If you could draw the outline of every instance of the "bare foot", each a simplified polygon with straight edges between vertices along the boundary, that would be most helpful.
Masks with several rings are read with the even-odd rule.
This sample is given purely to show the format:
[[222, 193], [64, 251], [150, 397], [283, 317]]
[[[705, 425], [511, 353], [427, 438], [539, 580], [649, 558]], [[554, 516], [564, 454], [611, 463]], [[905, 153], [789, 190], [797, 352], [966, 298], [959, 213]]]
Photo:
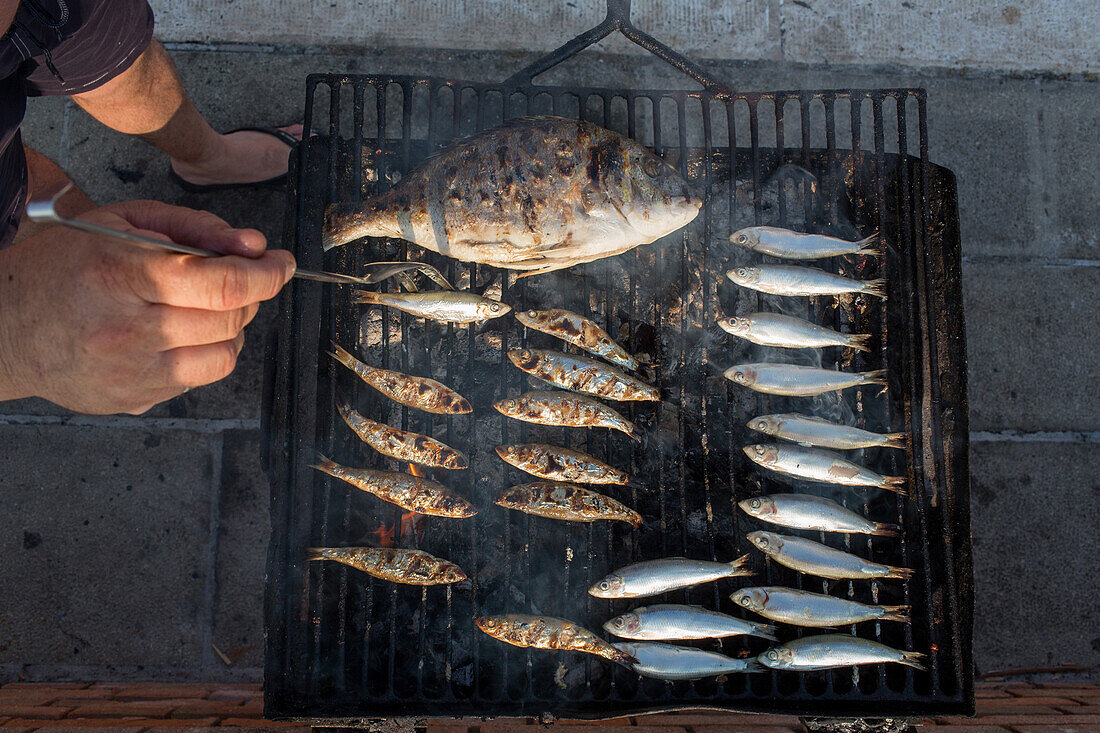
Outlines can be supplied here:
[[[243, 183], [253, 183], [270, 179], [286, 173], [288, 166], [289, 146], [277, 137], [264, 133], [252, 131], [241, 131], [220, 136], [219, 150], [214, 151], [203, 161], [188, 163], [172, 159], [171, 164], [174, 171], [187, 182], [200, 185]], [[301, 140], [303, 128], [301, 124], [279, 128]]]

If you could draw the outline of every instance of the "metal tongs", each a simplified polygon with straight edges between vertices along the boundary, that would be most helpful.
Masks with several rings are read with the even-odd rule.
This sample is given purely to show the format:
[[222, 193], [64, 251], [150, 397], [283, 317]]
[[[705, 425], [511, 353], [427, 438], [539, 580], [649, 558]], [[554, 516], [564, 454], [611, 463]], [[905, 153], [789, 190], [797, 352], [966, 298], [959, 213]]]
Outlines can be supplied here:
[[[60, 225], [97, 235], [116, 239], [138, 245], [176, 253], [207, 257], [219, 257], [219, 253], [156, 239], [81, 220], [61, 217], [55, 209], [55, 202], [74, 185], [70, 181], [48, 197], [28, 202], [26, 208], [27, 217], [36, 222]], [[318, 271], [296, 268], [293, 277], [320, 282], [360, 285], [372, 285], [394, 276], [410, 291], [417, 291], [407, 272], [418, 271], [444, 288], [450, 290], [454, 289], [442, 274], [433, 266], [418, 262], [375, 262], [364, 265], [369, 268], [379, 268], [377, 272], [361, 277], [337, 273]]]

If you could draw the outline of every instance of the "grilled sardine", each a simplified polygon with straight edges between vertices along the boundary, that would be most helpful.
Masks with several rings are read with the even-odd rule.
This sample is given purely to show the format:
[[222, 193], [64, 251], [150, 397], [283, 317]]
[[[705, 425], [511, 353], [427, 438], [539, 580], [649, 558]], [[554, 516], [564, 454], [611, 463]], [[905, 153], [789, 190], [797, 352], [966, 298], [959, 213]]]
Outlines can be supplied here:
[[520, 369], [558, 387], [617, 401], [660, 401], [660, 391], [655, 387], [594, 359], [541, 349], [511, 349], [508, 353], [509, 359]]
[[687, 680], [733, 673], [751, 673], [765, 671], [759, 662], [752, 658], [743, 659], [733, 658], [720, 653], [697, 648], [656, 642], [615, 642], [614, 647], [637, 658], [637, 662], [631, 668], [641, 676], [667, 680]]
[[347, 482], [354, 486], [383, 500], [397, 505], [409, 511], [435, 516], [462, 518], [474, 516], [477, 512], [473, 505], [441, 484], [431, 480], [395, 471], [384, 471], [345, 467], [319, 455], [317, 464], [312, 467]]
[[468, 459], [460, 452], [428, 436], [401, 430], [369, 419], [353, 410], [346, 404], [340, 404], [338, 408], [342, 417], [351, 429], [367, 444], [380, 453], [398, 460], [433, 467], [457, 470], [468, 468]]
[[604, 624], [604, 629], [613, 635], [623, 638], [641, 640], [679, 640], [721, 638], [740, 635], [757, 636], [775, 641], [775, 627], [747, 621], [694, 605], [660, 604], [635, 609], [614, 618]]
[[812, 396], [856, 386], [876, 384], [886, 384], [887, 375], [885, 370], [854, 373], [814, 367], [781, 363], [748, 363], [733, 366], [726, 370], [724, 376], [735, 383], [763, 393], [787, 396]]
[[878, 231], [859, 241], [849, 241], [820, 234], [804, 233], [776, 227], [762, 226], [755, 226], [742, 229], [730, 236], [730, 242], [760, 253], [780, 258], [804, 260], [856, 254], [884, 255]]
[[769, 523], [796, 529], [863, 534], [896, 537], [899, 533], [899, 526], [892, 524], [874, 522], [829, 499], [813, 495], [791, 493], [753, 497], [739, 501], [739, 507], [748, 514]]
[[543, 479], [591, 484], [628, 484], [629, 475], [584, 453], [553, 445], [532, 443], [526, 444], [497, 446], [495, 450], [501, 459], [521, 470]]
[[397, 583], [424, 586], [450, 584], [465, 580], [467, 576], [457, 565], [419, 550], [394, 548], [362, 547], [343, 547], [339, 548], [308, 548], [306, 560], [311, 561], [332, 560], [362, 571], [374, 577]]
[[468, 292], [444, 290], [404, 293], [392, 293], [357, 290], [353, 292], [353, 302], [363, 304], [375, 304], [394, 308], [416, 316], [438, 321], [457, 323], [469, 323], [505, 316], [512, 309], [507, 304]]
[[846, 334], [797, 318], [776, 313], [761, 312], [740, 316], [720, 318], [717, 324], [726, 332], [757, 344], [783, 348], [818, 348], [832, 346], [842, 346], [866, 352], [870, 350], [868, 344], [871, 334]]
[[624, 521], [635, 527], [641, 526], [642, 518], [638, 513], [612, 498], [575, 484], [553, 481], [540, 481], [514, 486], [504, 491], [494, 502], [499, 506], [538, 516], [568, 521], [589, 522], [603, 519]]
[[527, 327], [556, 337], [629, 370], [637, 370], [640, 365], [638, 360], [617, 343], [601, 328], [592, 320], [566, 309], [539, 310], [516, 311], [516, 319]]
[[606, 427], [623, 432], [641, 443], [641, 432], [636, 426], [614, 410], [590, 398], [563, 392], [551, 392], [534, 391], [494, 403], [494, 408], [505, 416], [528, 422], [546, 425], [576, 427]]
[[766, 264], [762, 265], [738, 267], [727, 272], [728, 278], [740, 286], [759, 291], [777, 295], [805, 296], [834, 295], [849, 293], [862, 293], [886, 299], [885, 279], [857, 280], [837, 275], [817, 268], [798, 266]]
[[491, 637], [518, 647], [531, 647], [543, 649], [572, 651], [593, 654], [623, 665], [629, 666], [636, 662], [632, 656], [616, 648], [591, 632], [567, 620], [553, 617], [521, 614], [483, 616], [474, 620], [478, 628]]
[[463, 414], [473, 412], [470, 403], [458, 393], [437, 381], [428, 378], [416, 377], [389, 370], [369, 366], [357, 359], [334, 342], [330, 355], [355, 373], [366, 383], [391, 399], [401, 404], [436, 414]]

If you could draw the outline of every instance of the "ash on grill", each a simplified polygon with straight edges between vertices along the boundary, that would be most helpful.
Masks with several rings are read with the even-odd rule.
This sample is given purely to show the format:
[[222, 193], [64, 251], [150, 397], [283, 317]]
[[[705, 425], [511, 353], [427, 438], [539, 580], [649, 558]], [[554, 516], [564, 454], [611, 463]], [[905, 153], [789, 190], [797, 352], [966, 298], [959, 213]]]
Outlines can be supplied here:
[[[482, 293], [517, 309], [568, 308], [593, 319], [630, 352], [651, 361], [663, 402], [613, 404], [646, 433], [643, 445], [605, 429], [550, 428], [507, 420], [491, 404], [540, 386], [506, 358], [509, 348], [561, 348], [561, 343], [504, 317], [477, 327], [435, 323], [352, 302], [351, 289], [288, 287], [269, 359], [264, 415], [274, 528], [268, 571], [265, 709], [268, 716], [330, 721], [401, 715], [532, 715], [596, 718], [689, 707], [835, 715], [964, 713], [972, 704], [965, 375], [953, 178], [927, 161], [924, 93], [912, 89], [736, 94], [686, 62], [680, 67], [705, 83], [701, 92], [534, 87], [530, 77], [561, 59], [549, 58], [501, 85], [410, 77], [310, 75], [305, 124], [322, 132], [298, 148], [288, 194], [288, 240], [301, 265], [355, 273], [369, 260], [420, 260], [438, 267], [457, 288]], [[585, 590], [610, 570], [636, 561], [676, 555], [727, 562], [751, 550], [745, 533], [765, 527], [737, 509], [741, 499], [792, 490], [778, 475], [759, 472], [740, 450], [761, 437], [744, 424], [753, 416], [797, 411], [882, 432], [909, 432], [910, 449], [873, 448], [849, 455], [878, 474], [907, 476], [911, 499], [875, 489], [838, 489], [832, 499], [876, 521], [900, 525], [901, 537], [820, 535], [813, 538], [880, 563], [913, 568], [913, 581], [821, 581], [767, 562], [753, 549], [754, 585], [783, 585], [875, 605], [910, 605], [912, 623], [866, 622], [857, 634], [899, 649], [928, 655], [929, 672], [894, 665], [807, 673], [777, 671], [672, 683], [641, 678], [624, 668], [575, 655], [509, 647], [481, 634], [472, 619], [501, 612], [561, 616], [593, 630], [638, 603], [592, 598]], [[321, 256], [321, 213], [329, 202], [369, 196], [454, 139], [531, 113], [573, 116], [625, 134], [654, 149], [705, 195], [703, 211], [685, 230], [621, 256], [518, 282], [498, 269], [459, 263], [397, 240], [370, 240]], [[340, 418], [337, 405], [345, 401], [368, 418], [437, 438], [469, 456], [471, 470], [433, 476], [479, 506], [477, 521], [428, 518], [402, 533], [403, 512], [310, 470], [316, 450], [348, 466], [396, 468], [359, 443]], [[823, 268], [857, 278], [886, 277], [888, 297], [780, 298], [739, 289], [723, 276], [728, 268], [762, 260], [727, 241], [733, 231], [762, 223], [852, 238], [878, 230], [890, 246], [886, 257], [823, 260]], [[501, 489], [528, 479], [498, 458], [493, 446], [539, 442], [580, 450], [636, 477], [631, 486], [602, 488], [644, 516], [641, 528], [610, 522], [578, 525], [519, 514], [491, 505]], [[379, 534], [456, 563], [470, 578], [457, 585], [419, 588], [387, 584], [333, 563], [305, 563], [305, 548], [377, 545]], [[797, 361], [847, 371], [887, 370], [889, 388], [863, 387], [810, 399], [760, 395], [728, 383], [721, 371], [736, 362]], [[324, 354], [331, 340], [353, 346], [368, 364], [437, 379], [470, 399], [472, 415], [432, 416], [382, 400]], [[723, 333], [715, 319], [757, 311], [789, 314], [845, 332], [871, 334], [871, 352], [767, 349]], [[692, 603], [742, 616], [728, 595], [744, 582], [720, 581], [647, 599], [647, 603]], [[720, 648], [733, 658], [762, 651], [761, 641], [732, 636]], [[622, 16], [557, 55], [572, 53], [616, 28], [638, 34]], [[805, 635], [801, 628], [780, 627], [781, 641]]]

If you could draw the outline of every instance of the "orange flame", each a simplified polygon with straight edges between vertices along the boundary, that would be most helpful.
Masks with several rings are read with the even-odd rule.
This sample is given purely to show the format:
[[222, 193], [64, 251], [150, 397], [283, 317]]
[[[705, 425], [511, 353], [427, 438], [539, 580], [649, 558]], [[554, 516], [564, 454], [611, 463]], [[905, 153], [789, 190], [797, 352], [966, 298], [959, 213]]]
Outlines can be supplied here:
[[377, 545], [381, 547], [393, 547], [395, 543], [395, 536], [394, 529], [388, 525], [383, 525], [370, 534], [377, 538], [376, 541]]

